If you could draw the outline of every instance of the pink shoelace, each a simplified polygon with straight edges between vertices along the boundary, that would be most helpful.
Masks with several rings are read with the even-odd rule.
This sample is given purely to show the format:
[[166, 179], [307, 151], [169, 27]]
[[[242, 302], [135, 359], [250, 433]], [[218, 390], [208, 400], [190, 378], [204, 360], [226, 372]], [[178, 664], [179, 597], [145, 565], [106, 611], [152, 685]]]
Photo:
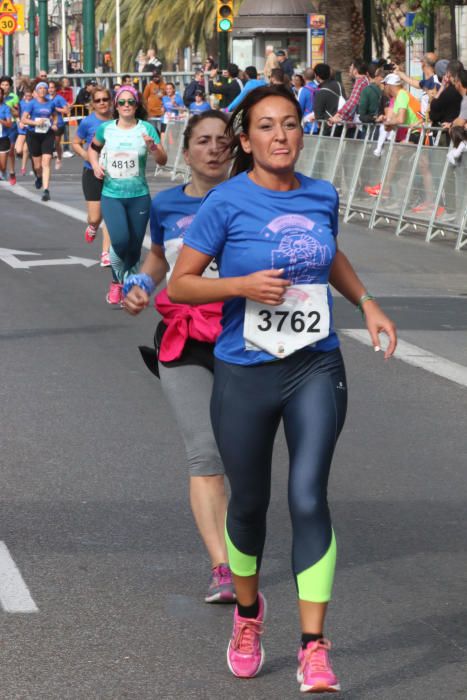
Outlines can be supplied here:
[[255, 646], [257, 642], [258, 636], [263, 634], [262, 623], [263, 622], [255, 619], [247, 620], [243, 618], [241, 622], [237, 620], [235, 627], [235, 633], [232, 642], [232, 647], [241, 653], [248, 654], [253, 654], [256, 650]]
[[302, 668], [304, 668], [306, 664], [310, 664], [313, 673], [328, 672], [330, 671], [329, 661], [327, 653], [331, 648], [331, 643], [327, 640], [322, 639], [316, 641], [305, 650], [302, 662]]
[[230, 569], [226, 566], [220, 564], [215, 571], [214, 576], [216, 577], [218, 585], [230, 584], [232, 581]]

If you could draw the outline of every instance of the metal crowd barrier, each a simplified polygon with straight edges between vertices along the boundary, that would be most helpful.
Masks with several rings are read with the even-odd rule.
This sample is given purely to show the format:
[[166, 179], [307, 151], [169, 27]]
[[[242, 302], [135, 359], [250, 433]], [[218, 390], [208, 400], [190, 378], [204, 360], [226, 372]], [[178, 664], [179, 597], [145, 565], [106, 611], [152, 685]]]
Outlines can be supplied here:
[[182, 119], [172, 120], [168, 122], [166, 129], [161, 136], [162, 144], [167, 154], [167, 162], [165, 166], [157, 166], [155, 172], [156, 176], [160, 172], [170, 172], [172, 181], [180, 176], [185, 183], [188, 180], [190, 171], [183, 158], [183, 136], [188, 120], [188, 116]]
[[426, 229], [425, 241], [429, 242], [440, 235], [455, 234], [457, 251], [467, 245], [467, 155], [453, 167], [447, 159], [448, 148], [439, 145], [442, 130], [427, 126], [408, 127], [404, 141], [396, 142], [393, 138], [385, 143], [381, 156], [375, 155], [379, 130], [379, 125], [359, 125], [347, 123], [331, 129], [324, 123], [319, 123], [319, 133], [305, 136], [304, 147], [296, 168], [310, 177], [330, 180], [339, 192], [341, 211], [346, 222], [358, 215], [369, 218], [369, 227], [373, 228], [382, 222], [395, 225], [396, 236], [410, 229]]
[[[339, 194], [341, 212], [346, 223], [357, 215], [369, 219], [369, 228], [373, 228], [381, 222], [394, 225], [396, 236], [412, 228], [426, 228], [426, 243], [440, 236], [454, 235], [456, 251], [467, 247], [467, 152], [454, 167], [447, 159], [448, 148], [439, 145], [442, 130], [427, 126], [406, 126], [407, 132], [403, 141], [397, 142], [392, 138], [385, 142], [381, 155], [375, 155], [380, 125], [366, 125], [351, 123], [330, 127], [320, 121], [318, 133], [304, 136], [304, 146], [297, 164], [297, 170], [310, 177], [329, 180], [334, 184]], [[188, 120], [188, 116], [169, 122], [162, 136], [162, 143], [168, 155], [167, 165], [156, 167], [156, 173], [169, 172], [173, 181], [180, 176], [186, 183], [191, 173], [183, 158], [183, 134]]]
[[64, 117], [64, 121], [66, 126], [64, 137], [62, 141], [62, 145], [70, 145], [73, 141], [73, 139], [76, 134], [80, 121], [86, 117], [86, 109], [84, 105], [78, 104], [72, 104], [70, 107], [70, 117]]

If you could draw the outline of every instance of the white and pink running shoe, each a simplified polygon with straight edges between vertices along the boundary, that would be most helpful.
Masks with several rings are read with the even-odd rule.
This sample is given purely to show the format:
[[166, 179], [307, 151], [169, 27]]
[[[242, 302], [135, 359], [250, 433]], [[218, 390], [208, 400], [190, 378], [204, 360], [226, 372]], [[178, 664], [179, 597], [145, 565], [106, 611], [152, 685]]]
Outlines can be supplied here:
[[110, 267], [111, 263], [110, 256], [108, 251], [104, 251], [101, 253], [100, 260], [100, 267]]
[[259, 604], [259, 610], [257, 618], [244, 618], [239, 615], [237, 607], [235, 608], [233, 629], [232, 636], [227, 649], [227, 662], [230, 670], [235, 676], [243, 678], [253, 678], [259, 673], [263, 665], [265, 656], [264, 650], [261, 641], [261, 637], [263, 633], [263, 625], [266, 615], [266, 600], [262, 594], [258, 592]]
[[235, 591], [233, 583], [231, 571], [227, 563], [222, 563], [212, 569], [210, 581], [207, 595], [205, 598], [205, 603], [234, 603], [236, 599]]
[[298, 654], [298, 660], [299, 664], [297, 672], [297, 680], [300, 685], [300, 691], [306, 693], [338, 692], [341, 688], [337, 678], [332, 669], [329, 659], [328, 652], [332, 649], [329, 640], [321, 639], [313, 642], [309, 642], [305, 650], [300, 648]]
[[92, 243], [94, 240], [96, 236], [97, 232], [97, 228], [89, 223], [85, 231], [85, 239], [87, 243]]
[[106, 299], [107, 303], [114, 305], [120, 305], [123, 300], [123, 285], [119, 283], [111, 282], [108, 293], [107, 292]]

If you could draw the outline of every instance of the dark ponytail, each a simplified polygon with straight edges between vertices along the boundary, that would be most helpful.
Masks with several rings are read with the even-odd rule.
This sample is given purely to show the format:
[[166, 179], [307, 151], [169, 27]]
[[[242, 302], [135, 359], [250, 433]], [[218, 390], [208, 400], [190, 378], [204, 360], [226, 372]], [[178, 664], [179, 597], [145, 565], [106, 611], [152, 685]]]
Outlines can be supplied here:
[[240, 133], [248, 134], [250, 123], [250, 114], [253, 107], [264, 99], [271, 97], [280, 97], [288, 100], [293, 106], [296, 112], [300, 125], [302, 120], [302, 113], [300, 105], [290, 90], [283, 85], [271, 85], [257, 88], [248, 93], [237, 107], [232, 114], [226, 133], [231, 141], [231, 153], [233, 161], [231, 176], [232, 177], [242, 172], [251, 170], [254, 165], [254, 160], [252, 154], [247, 153], [243, 150], [240, 139]]

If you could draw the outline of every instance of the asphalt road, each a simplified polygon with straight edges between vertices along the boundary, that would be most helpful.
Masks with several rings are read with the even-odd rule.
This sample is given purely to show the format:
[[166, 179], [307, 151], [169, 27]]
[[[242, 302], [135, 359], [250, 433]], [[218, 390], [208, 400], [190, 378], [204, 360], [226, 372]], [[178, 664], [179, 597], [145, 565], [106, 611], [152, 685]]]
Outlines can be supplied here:
[[[1, 441], [0, 462], [0, 540], [5, 543], [39, 611], [30, 614], [0, 611], [1, 700], [173, 700], [232, 698], [282, 700], [299, 696], [294, 674], [299, 632], [290, 567], [290, 531], [286, 500], [287, 456], [282, 433], [275, 449], [273, 490], [262, 580], [270, 611], [264, 639], [267, 660], [261, 676], [248, 682], [233, 678], [226, 667], [225, 651], [231, 628], [232, 609], [202, 603], [208, 579], [208, 563], [188, 509], [185, 459], [180, 437], [158, 383], [140, 361], [137, 345], [150, 343], [157, 318], [150, 309], [135, 319], [104, 303], [109, 271], [79, 264], [14, 267], [0, 256]], [[445, 700], [466, 698], [467, 613], [466, 494], [467, 490], [466, 387], [397, 359], [386, 362], [365, 345], [341, 334], [350, 388], [350, 412], [335, 456], [329, 493], [339, 549], [334, 600], [329, 611], [327, 632], [334, 645], [333, 662], [347, 700]], [[403, 340], [467, 369], [467, 257], [446, 240], [426, 246], [416, 234], [398, 240], [386, 230], [368, 231], [364, 224], [343, 226], [339, 242], [373, 292], [398, 323]], [[39, 254], [15, 256], [17, 260], [58, 260], [73, 256], [96, 261], [99, 247], [84, 244], [83, 225], [74, 218], [12, 193], [3, 185], [0, 189], [0, 248]], [[53, 202], [65, 203], [83, 211], [77, 159], [69, 160], [51, 187]], [[362, 329], [360, 317], [342, 298], [335, 301], [338, 328]], [[170, 184], [165, 178], [151, 184], [153, 192]], [[33, 194], [32, 180], [28, 176], [21, 185]], [[0, 570], [0, 597], [6, 573]]]

